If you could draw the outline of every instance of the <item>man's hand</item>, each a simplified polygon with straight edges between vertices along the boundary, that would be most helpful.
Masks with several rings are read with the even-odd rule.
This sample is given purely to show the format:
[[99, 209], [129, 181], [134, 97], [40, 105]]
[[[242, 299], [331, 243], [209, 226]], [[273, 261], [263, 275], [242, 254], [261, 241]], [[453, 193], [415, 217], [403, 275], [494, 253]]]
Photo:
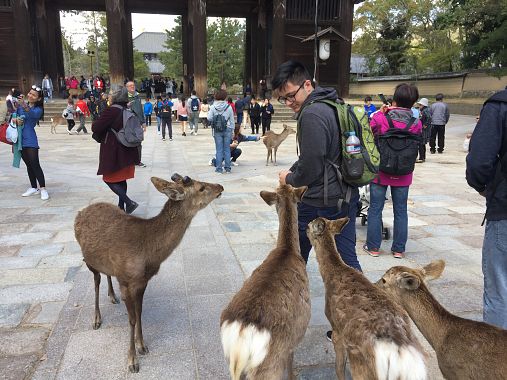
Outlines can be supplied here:
[[283, 170], [279, 172], [279, 181], [281, 185], [285, 185], [286, 183], [286, 176], [292, 171], [288, 170]]

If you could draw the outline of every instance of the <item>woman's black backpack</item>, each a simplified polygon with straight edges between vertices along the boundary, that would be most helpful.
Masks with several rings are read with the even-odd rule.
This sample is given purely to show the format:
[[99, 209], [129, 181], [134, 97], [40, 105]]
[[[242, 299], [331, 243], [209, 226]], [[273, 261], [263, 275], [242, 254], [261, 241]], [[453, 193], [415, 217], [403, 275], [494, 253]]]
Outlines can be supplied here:
[[403, 129], [399, 128], [395, 128], [392, 120], [388, 113], [385, 114], [386, 118], [389, 124], [389, 130], [384, 134], [377, 136], [377, 143], [380, 156], [379, 170], [387, 174], [396, 175], [406, 175], [412, 173], [415, 167], [415, 163], [418, 155], [418, 146], [422, 136], [411, 133], [409, 130], [414, 124], [418, 122], [418, 119], [412, 117]]

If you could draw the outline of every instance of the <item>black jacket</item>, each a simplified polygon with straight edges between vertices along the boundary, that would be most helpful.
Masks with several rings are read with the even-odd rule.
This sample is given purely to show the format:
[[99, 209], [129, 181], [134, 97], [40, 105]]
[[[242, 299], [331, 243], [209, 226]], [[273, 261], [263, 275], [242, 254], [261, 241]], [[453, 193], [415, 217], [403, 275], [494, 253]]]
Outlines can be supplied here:
[[[296, 187], [308, 186], [302, 201], [310, 206], [319, 207], [331, 207], [337, 205], [338, 199], [345, 197], [337, 180], [336, 173], [326, 161], [326, 158], [333, 162], [337, 162], [341, 151], [340, 132], [335, 112], [331, 106], [323, 103], [311, 103], [316, 100], [325, 99], [337, 100], [337, 94], [334, 89], [317, 87], [308, 97], [303, 105], [302, 109], [298, 115], [299, 129], [297, 137], [299, 145], [299, 158], [290, 169], [292, 173], [287, 175], [286, 182]], [[324, 200], [324, 165], [328, 166], [329, 179], [328, 184], [328, 204]], [[357, 195], [358, 189], [353, 187], [352, 198]]]
[[[494, 95], [486, 101], [480, 115], [480, 120], [475, 128], [472, 136], [466, 161], [466, 179], [469, 185], [479, 192], [486, 191], [486, 219], [493, 221], [503, 220], [507, 219], [507, 89]], [[503, 167], [500, 162], [502, 156]]]

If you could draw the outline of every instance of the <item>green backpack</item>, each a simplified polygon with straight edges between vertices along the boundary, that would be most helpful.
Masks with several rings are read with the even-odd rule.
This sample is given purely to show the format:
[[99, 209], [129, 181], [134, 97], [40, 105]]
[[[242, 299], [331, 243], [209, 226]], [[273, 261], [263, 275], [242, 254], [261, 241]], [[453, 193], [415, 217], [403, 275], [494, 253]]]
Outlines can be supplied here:
[[[333, 107], [336, 113], [341, 134], [341, 143], [342, 147], [341, 158], [341, 165], [335, 162], [327, 161], [336, 169], [340, 171], [344, 181], [350, 185], [358, 187], [369, 184], [377, 175], [380, 161], [380, 155], [378, 151], [373, 133], [369, 124], [368, 117], [363, 107], [354, 107], [350, 105], [330, 100], [318, 100]], [[355, 135], [359, 138], [361, 147], [361, 154], [351, 154], [346, 151], [346, 141], [349, 136], [349, 132], [355, 132]]]

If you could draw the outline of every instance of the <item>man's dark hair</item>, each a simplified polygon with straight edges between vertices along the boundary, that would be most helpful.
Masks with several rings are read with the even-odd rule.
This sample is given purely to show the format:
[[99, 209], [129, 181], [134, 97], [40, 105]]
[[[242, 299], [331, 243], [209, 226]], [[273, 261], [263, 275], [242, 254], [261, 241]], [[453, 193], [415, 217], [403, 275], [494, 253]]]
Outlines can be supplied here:
[[217, 100], [225, 100], [227, 96], [227, 92], [226, 91], [222, 89], [218, 89], [215, 93], [214, 97], [216, 101]]
[[192, 90], [191, 94], [194, 95], [196, 95], [196, 90]]
[[364, 98], [364, 102], [371, 102], [372, 101], [372, 97], [371, 96], [367, 96]]
[[444, 95], [441, 93], [436, 94], [436, 98], [435, 96], [436, 101], [442, 101], [444, 99]]
[[410, 109], [412, 107], [419, 97], [419, 93], [417, 88], [415, 85], [404, 83], [400, 83], [402, 84], [397, 85], [394, 92], [393, 99], [398, 107], [406, 108]]
[[274, 90], [278, 90], [282, 89], [290, 82], [295, 85], [300, 85], [307, 80], [311, 80], [311, 77], [308, 71], [303, 64], [294, 60], [290, 60], [285, 62], [278, 67], [272, 81], [272, 86]]

